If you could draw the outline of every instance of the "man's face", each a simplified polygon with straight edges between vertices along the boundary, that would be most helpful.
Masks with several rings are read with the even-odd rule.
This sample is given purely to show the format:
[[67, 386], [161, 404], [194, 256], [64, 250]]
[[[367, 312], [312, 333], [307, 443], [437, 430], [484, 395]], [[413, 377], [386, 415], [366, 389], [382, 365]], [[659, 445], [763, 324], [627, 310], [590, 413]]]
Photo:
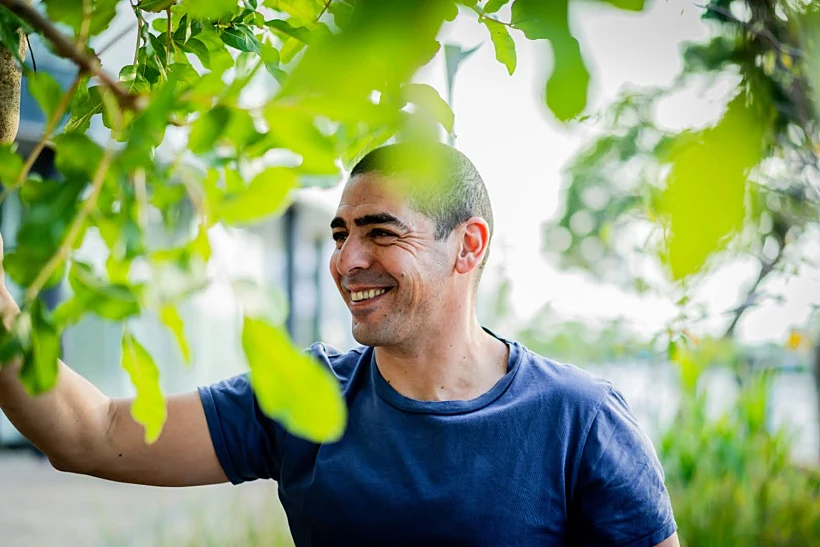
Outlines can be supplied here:
[[399, 186], [376, 172], [355, 176], [347, 183], [331, 227], [336, 246], [330, 260], [330, 272], [352, 315], [353, 336], [361, 344], [373, 346], [391, 346], [406, 342], [412, 338], [434, 332], [439, 321], [446, 320], [447, 313], [446, 297], [452, 289], [453, 265], [456, 251], [451, 238], [435, 241], [435, 222], [423, 214], [413, 210], [403, 197]]

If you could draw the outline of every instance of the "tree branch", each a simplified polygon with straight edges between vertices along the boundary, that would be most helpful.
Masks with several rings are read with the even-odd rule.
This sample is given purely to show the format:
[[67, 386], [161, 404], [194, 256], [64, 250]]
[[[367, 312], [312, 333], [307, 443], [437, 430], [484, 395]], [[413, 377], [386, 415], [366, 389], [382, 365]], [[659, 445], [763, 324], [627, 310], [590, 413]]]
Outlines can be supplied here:
[[746, 298], [743, 303], [734, 310], [735, 314], [730, 324], [724, 334], [722, 338], [727, 339], [732, 337], [742, 315], [751, 307], [755, 304], [755, 299], [756, 291], [761, 283], [774, 269], [777, 264], [782, 258], [785, 241], [778, 241], [779, 246], [777, 255], [770, 261], [762, 263], [761, 269], [757, 278], [748, 292]]
[[57, 55], [72, 61], [79, 67], [80, 71], [95, 77], [107, 88], [113, 92], [122, 107], [133, 110], [138, 108], [137, 95], [132, 95], [125, 90], [113, 79], [102, 70], [99, 59], [95, 56], [90, 56], [82, 51], [56, 28], [53, 24], [38, 11], [23, 0], [0, 0], [0, 4], [8, 9], [24, 21], [40, 32], [53, 46]]

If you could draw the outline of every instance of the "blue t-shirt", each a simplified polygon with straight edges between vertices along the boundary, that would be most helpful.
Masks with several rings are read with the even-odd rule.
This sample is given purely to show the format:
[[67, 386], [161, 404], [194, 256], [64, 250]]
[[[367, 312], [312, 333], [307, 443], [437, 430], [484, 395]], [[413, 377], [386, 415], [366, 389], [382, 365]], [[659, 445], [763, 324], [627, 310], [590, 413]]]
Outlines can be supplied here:
[[661, 542], [677, 530], [662, 471], [650, 441], [640, 429], [622, 396], [610, 383], [574, 367], [542, 358], [515, 342], [505, 341], [510, 349], [508, 372], [489, 391], [470, 401], [421, 402], [401, 395], [382, 377], [375, 363], [373, 348], [362, 347], [343, 354], [319, 343], [309, 350], [339, 378], [348, 405], [350, 422], [340, 442], [318, 445], [290, 435], [261, 412], [245, 374], [199, 390], [216, 452], [227, 477], [235, 484], [260, 478], [275, 479], [296, 546], [351, 545], [552, 546], [569, 545], [649, 547]]

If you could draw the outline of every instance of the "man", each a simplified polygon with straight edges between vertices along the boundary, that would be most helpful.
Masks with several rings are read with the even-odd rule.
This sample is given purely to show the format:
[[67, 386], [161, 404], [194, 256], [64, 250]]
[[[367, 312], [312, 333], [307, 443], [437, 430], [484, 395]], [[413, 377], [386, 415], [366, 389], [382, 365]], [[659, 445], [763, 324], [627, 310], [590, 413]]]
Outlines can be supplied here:
[[[353, 335], [363, 346], [344, 354], [318, 343], [309, 350], [338, 377], [349, 409], [349, 425], [341, 441], [320, 446], [292, 436], [262, 414], [244, 374], [186, 395], [168, 397], [168, 422], [156, 445], [144, 445], [142, 428], [129, 417], [130, 400], [111, 400], [60, 362], [59, 385], [46, 396], [32, 399], [22, 389], [12, 369], [0, 372], [0, 404], [16, 427], [46, 453], [56, 468], [125, 482], [174, 486], [275, 479], [297, 545], [566, 545], [678, 546], [676, 527], [657, 457], [615, 387], [571, 366], [554, 363], [484, 329], [475, 318], [476, 288], [494, 227], [485, 185], [469, 159], [448, 146], [392, 145], [372, 151], [353, 169], [330, 228], [337, 246], [330, 260], [330, 272], [352, 315]], [[7, 309], [17, 309], [2, 287]]]

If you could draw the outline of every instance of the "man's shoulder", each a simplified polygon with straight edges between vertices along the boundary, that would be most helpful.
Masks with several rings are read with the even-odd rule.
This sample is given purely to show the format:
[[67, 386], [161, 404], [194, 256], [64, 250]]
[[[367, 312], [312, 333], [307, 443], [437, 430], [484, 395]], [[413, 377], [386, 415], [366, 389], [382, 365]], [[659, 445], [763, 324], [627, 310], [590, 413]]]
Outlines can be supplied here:
[[308, 347], [308, 352], [321, 363], [328, 367], [337, 378], [343, 386], [349, 382], [361, 363], [368, 359], [368, 352], [369, 348], [365, 346], [357, 346], [347, 351], [342, 351], [330, 345], [323, 342], [317, 342]]
[[516, 383], [519, 390], [529, 395], [566, 408], [576, 408], [594, 412], [614, 389], [613, 383], [605, 379], [571, 364], [558, 361], [533, 352], [522, 345], [518, 344], [521, 352], [520, 375]]

